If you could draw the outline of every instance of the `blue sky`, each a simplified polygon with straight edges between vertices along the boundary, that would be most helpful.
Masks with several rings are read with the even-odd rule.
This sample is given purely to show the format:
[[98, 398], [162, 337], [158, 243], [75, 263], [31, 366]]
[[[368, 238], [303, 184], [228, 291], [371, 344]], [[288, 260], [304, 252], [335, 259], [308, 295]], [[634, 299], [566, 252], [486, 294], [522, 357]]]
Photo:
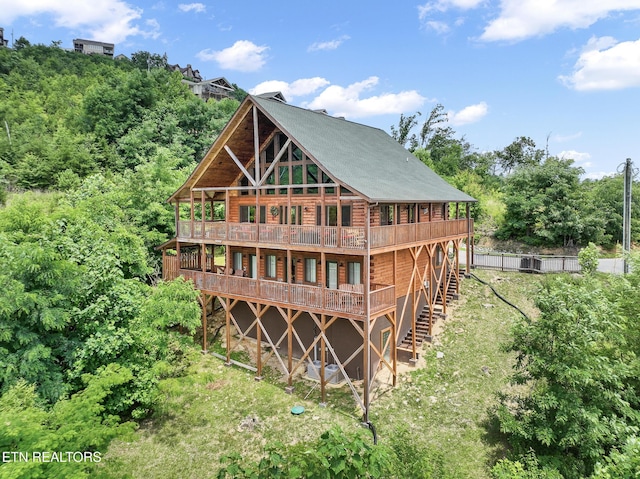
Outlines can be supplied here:
[[449, 124], [479, 151], [500, 150], [519, 136], [529, 136], [553, 155], [574, 159], [586, 172], [585, 177], [598, 177], [613, 172], [629, 156], [640, 166], [640, 0], [443, 0], [379, 2], [354, 0], [294, 1], [241, 0], [186, 2], [131, 0], [0, 0], [0, 27], [4, 27], [6, 38], [25, 36], [30, 42], [48, 44], [61, 39], [63, 48], [71, 48], [73, 38], [87, 38], [116, 44], [116, 52], [127, 55], [142, 50], [168, 55], [169, 62], [196, 67], [206, 79], [221, 76], [252, 93], [281, 90], [291, 104], [312, 108], [325, 108], [330, 113], [386, 130], [397, 123], [400, 115], [421, 112], [423, 120], [438, 102], [449, 113]]

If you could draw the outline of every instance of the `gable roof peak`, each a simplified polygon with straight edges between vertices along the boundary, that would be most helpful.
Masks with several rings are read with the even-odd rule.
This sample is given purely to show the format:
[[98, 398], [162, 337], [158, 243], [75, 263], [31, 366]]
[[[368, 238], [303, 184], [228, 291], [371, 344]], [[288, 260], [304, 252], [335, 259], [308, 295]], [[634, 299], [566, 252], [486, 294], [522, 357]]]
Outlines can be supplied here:
[[278, 101], [282, 103], [287, 103], [286, 99], [281, 91], [276, 91], [274, 92], [267, 92], [255, 95], [254, 96], [265, 99], [274, 100]]

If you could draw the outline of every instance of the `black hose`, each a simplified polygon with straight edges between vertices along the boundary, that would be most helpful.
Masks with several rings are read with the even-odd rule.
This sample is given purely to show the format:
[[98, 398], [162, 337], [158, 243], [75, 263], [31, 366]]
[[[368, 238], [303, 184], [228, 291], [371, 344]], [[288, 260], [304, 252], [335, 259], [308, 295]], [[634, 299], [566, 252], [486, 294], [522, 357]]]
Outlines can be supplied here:
[[371, 432], [372, 432], [374, 445], [377, 445], [377, 433], [375, 427], [371, 421], [366, 421], [365, 423]]
[[498, 298], [508, 305], [520, 312], [527, 321], [530, 321], [530, 319], [522, 310], [502, 296], [502, 295], [498, 293], [492, 285], [479, 278], [473, 273], [469, 273], [469, 275], [481, 283], [489, 287]]
[[226, 324], [222, 324], [222, 325], [218, 327], [214, 334], [213, 338], [210, 341], [210, 343], [214, 343], [216, 340], [220, 331], [225, 325]]

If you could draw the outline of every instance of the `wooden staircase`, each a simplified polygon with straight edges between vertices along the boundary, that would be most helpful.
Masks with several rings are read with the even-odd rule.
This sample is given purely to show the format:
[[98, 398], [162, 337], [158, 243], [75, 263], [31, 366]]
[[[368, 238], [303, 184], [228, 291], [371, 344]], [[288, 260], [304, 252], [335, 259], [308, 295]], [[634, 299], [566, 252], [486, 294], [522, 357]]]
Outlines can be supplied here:
[[[431, 337], [429, 334], [429, 306], [425, 305], [416, 320], [416, 347], [420, 348], [424, 342], [431, 342]], [[456, 292], [457, 280], [454, 275], [450, 280], [445, 296], [447, 304], [454, 300], [458, 299], [459, 296]], [[434, 306], [433, 321], [434, 325], [437, 321], [446, 319], [446, 315], [443, 311], [442, 299], [438, 296], [436, 303]], [[414, 330], [410, 329], [398, 347], [401, 349], [412, 350]]]

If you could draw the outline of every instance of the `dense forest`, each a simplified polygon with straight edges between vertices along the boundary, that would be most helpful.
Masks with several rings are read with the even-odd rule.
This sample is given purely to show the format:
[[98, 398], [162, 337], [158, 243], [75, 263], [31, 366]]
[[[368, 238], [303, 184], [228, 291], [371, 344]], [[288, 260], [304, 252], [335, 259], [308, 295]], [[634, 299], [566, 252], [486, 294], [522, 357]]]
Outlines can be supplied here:
[[[56, 46], [32, 45], [20, 38], [13, 49], [0, 48], [0, 412], [0, 451], [104, 451], [112, 438], [124, 436], [155, 409], [158, 380], [183, 373], [193, 350], [192, 335], [200, 323], [200, 308], [192, 284], [179, 280], [167, 283], [159, 281], [159, 261], [155, 247], [174, 235], [174, 213], [165, 200], [181, 185], [235, 111], [244, 92], [235, 99], [203, 102], [188, 91], [180, 74], [166, 70], [166, 58], [141, 51], [122, 61], [65, 51]], [[639, 417], [637, 312], [640, 268], [627, 278], [604, 279], [595, 275], [547, 282], [540, 294], [541, 320], [517, 323], [510, 348], [520, 356], [513, 382], [531, 386], [519, 396], [505, 396], [495, 415], [513, 445], [514, 457], [495, 466], [494, 477], [615, 477], [616, 468], [637, 468]], [[443, 106], [437, 105], [423, 124], [418, 113], [402, 117], [390, 133], [436, 172], [479, 200], [473, 211], [479, 232], [538, 246], [586, 246], [589, 242], [608, 247], [620, 242], [622, 227], [622, 177], [616, 176], [590, 181], [580, 179], [583, 171], [570, 160], [552, 157], [524, 135], [498, 151], [480, 153], [447, 124]], [[334, 457], [344, 477], [402, 476], [411, 461], [404, 455], [407, 439], [392, 438], [392, 449], [374, 449], [360, 440], [330, 430], [310, 453], [303, 446], [283, 452], [279, 463], [250, 463], [232, 455], [219, 477], [269, 477], [275, 469], [282, 471], [285, 456], [305, 458], [310, 471], [325, 469], [326, 457]], [[88, 477], [92, 463], [2, 463], [0, 477]], [[410, 473], [431, 477], [446, 477], [428, 464]], [[363, 452], [355, 461], [340, 445], [349, 442]], [[640, 213], [640, 201], [634, 200], [634, 219]], [[640, 232], [634, 220], [633, 237], [637, 242]], [[414, 451], [418, 456], [431, 457], [424, 451]], [[295, 469], [287, 477], [305, 474]]]

